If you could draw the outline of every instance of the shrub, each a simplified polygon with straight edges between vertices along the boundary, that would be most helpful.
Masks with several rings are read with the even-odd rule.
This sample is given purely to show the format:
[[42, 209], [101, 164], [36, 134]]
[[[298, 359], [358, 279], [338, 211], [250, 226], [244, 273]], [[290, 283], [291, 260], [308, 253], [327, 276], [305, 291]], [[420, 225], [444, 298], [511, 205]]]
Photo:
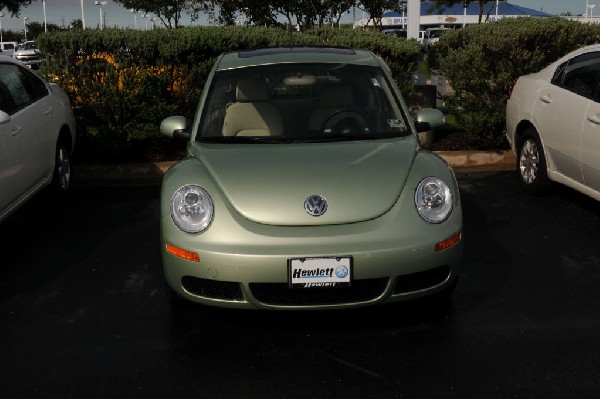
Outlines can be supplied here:
[[442, 36], [430, 55], [429, 63], [433, 68], [441, 70], [455, 90], [455, 94], [445, 97], [447, 104], [457, 116], [459, 124], [463, 127], [470, 143], [478, 149], [492, 149], [505, 148], [505, 104], [513, 84], [519, 76], [539, 70], [573, 50], [588, 44], [597, 43], [600, 37], [600, 26], [593, 24], [584, 24], [560, 18], [549, 18], [545, 19], [524, 17], [526, 18], [503, 19], [495, 23], [483, 24], [452, 31]]
[[109, 29], [50, 33], [41, 35], [36, 41], [47, 59], [40, 71], [67, 91], [76, 110], [80, 143], [87, 143], [86, 161], [100, 161], [123, 160], [130, 156], [130, 150], [141, 140], [160, 146], [165, 144], [158, 131], [160, 121], [170, 115], [183, 115], [191, 118], [195, 111], [205, 82], [218, 55], [224, 52], [273, 46], [308, 45], [340, 46], [369, 49], [385, 59], [401, 87], [407, 90], [411, 84], [411, 75], [417, 63], [419, 47], [416, 41], [388, 37], [377, 32], [366, 32], [354, 30], [323, 29], [311, 30], [301, 34], [291, 34], [282, 29], [258, 27], [192, 27], [173, 30], [160, 29], [147, 31]]

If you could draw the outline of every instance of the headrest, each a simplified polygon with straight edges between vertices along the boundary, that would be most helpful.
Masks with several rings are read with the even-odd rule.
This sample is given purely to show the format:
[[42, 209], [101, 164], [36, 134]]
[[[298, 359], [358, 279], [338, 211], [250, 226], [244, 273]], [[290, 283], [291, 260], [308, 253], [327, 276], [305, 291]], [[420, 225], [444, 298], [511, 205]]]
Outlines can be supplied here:
[[351, 89], [347, 86], [342, 84], [329, 84], [321, 88], [320, 101], [322, 105], [329, 107], [349, 106], [353, 104], [353, 98]]
[[243, 102], [266, 101], [269, 97], [269, 93], [267, 85], [265, 79], [252, 78], [247, 79], [242, 79], [238, 80], [237, 84], [236, 93], [236, 100], [239, 102]]

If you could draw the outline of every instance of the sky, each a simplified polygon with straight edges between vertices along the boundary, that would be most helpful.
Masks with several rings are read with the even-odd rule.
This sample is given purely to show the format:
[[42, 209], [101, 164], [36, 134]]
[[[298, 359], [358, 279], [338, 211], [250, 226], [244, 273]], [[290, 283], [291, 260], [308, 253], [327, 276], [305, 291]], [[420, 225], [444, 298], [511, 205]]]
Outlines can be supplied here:
[[[45, 0], [46, 22], [66, 27], [70, 25], [71, 21], [82, 18], [81, 6], [82, 2], [86, 28], [95, 28], [99, 26], [100, 20], [100, 12], [104, 15], [107, 26], [111, 27], [115, 26], [131, 28], [145, 29], [152, 26], [152, 22], [144, 18], [142, 14], [134, 14], [120, 5], [110, 0], [106, 0], [106, 6], [95, 5], [95, 0]], [[509, 0], [509, 3], [546, 12], [550, 14], [558, 14], [569, 11], [573, 14], [585, 14], [586, 0]], [[1, 28], [5, 30], [22, 31], [25, 22], [35, 22], [44, 23], [44, 5], [42, 0], [34, 0], [29, 7], [22, 9], [19, 17], [12, 17], [4, 10], [4, 17], [0, 18]], [[186, 15], [181, 23], [185, 25], [207, 25], [206, 16], [193, 23]], [[587, 0], [590, 5], [600, 0]], [[24, 21], [24, 17], [29, 18]]]

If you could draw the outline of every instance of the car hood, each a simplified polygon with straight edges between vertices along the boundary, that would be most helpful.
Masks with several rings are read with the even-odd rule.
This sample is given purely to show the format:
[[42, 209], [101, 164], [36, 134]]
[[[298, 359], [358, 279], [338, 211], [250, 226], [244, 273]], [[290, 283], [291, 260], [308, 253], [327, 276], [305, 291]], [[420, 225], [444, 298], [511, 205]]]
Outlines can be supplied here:
[[29, 49], [27, 50], [19, 50], [14, 52], [14, 54], [19, 55], [37, 55], [39, 54], [39, 50], [35, 49]]
[[[418, 148], [415, 137], [393, 139], [327, 143], [263, 144], [205, 144], [195, 143], [191, 148], [192, 154], [201, 161], [219, 188], [226, 203], [247, 219], [263, 224], [287, 226], [339, 224], [357, 222], [375, 218], [387, 212], [396, 202], [403, 188]], [[305, 201], [314, 194], [325, 198], [328, 204], [326, 212], [318, 217], [309, 215], [305, 209]]]

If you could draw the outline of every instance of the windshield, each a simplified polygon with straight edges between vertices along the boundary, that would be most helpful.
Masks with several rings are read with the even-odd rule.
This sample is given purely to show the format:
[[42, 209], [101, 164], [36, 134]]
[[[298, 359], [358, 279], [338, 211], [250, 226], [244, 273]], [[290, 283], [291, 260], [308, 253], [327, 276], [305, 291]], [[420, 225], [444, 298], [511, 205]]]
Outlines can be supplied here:
[[225, 142], [278, 143], [371, 139], [397, 137], [412, 134], [400, 104], [386, 78], [381, 68], [343, 64], [324, 64], [280, 64], [243, 68], [218, 72], [214, 78], [205, 104], [196, 139], [203, 141]]
[[22, 48], [23, 50], [27, 50], [36, 49], [36, 47], [35, 42], [28, 42], [24, 43]]

